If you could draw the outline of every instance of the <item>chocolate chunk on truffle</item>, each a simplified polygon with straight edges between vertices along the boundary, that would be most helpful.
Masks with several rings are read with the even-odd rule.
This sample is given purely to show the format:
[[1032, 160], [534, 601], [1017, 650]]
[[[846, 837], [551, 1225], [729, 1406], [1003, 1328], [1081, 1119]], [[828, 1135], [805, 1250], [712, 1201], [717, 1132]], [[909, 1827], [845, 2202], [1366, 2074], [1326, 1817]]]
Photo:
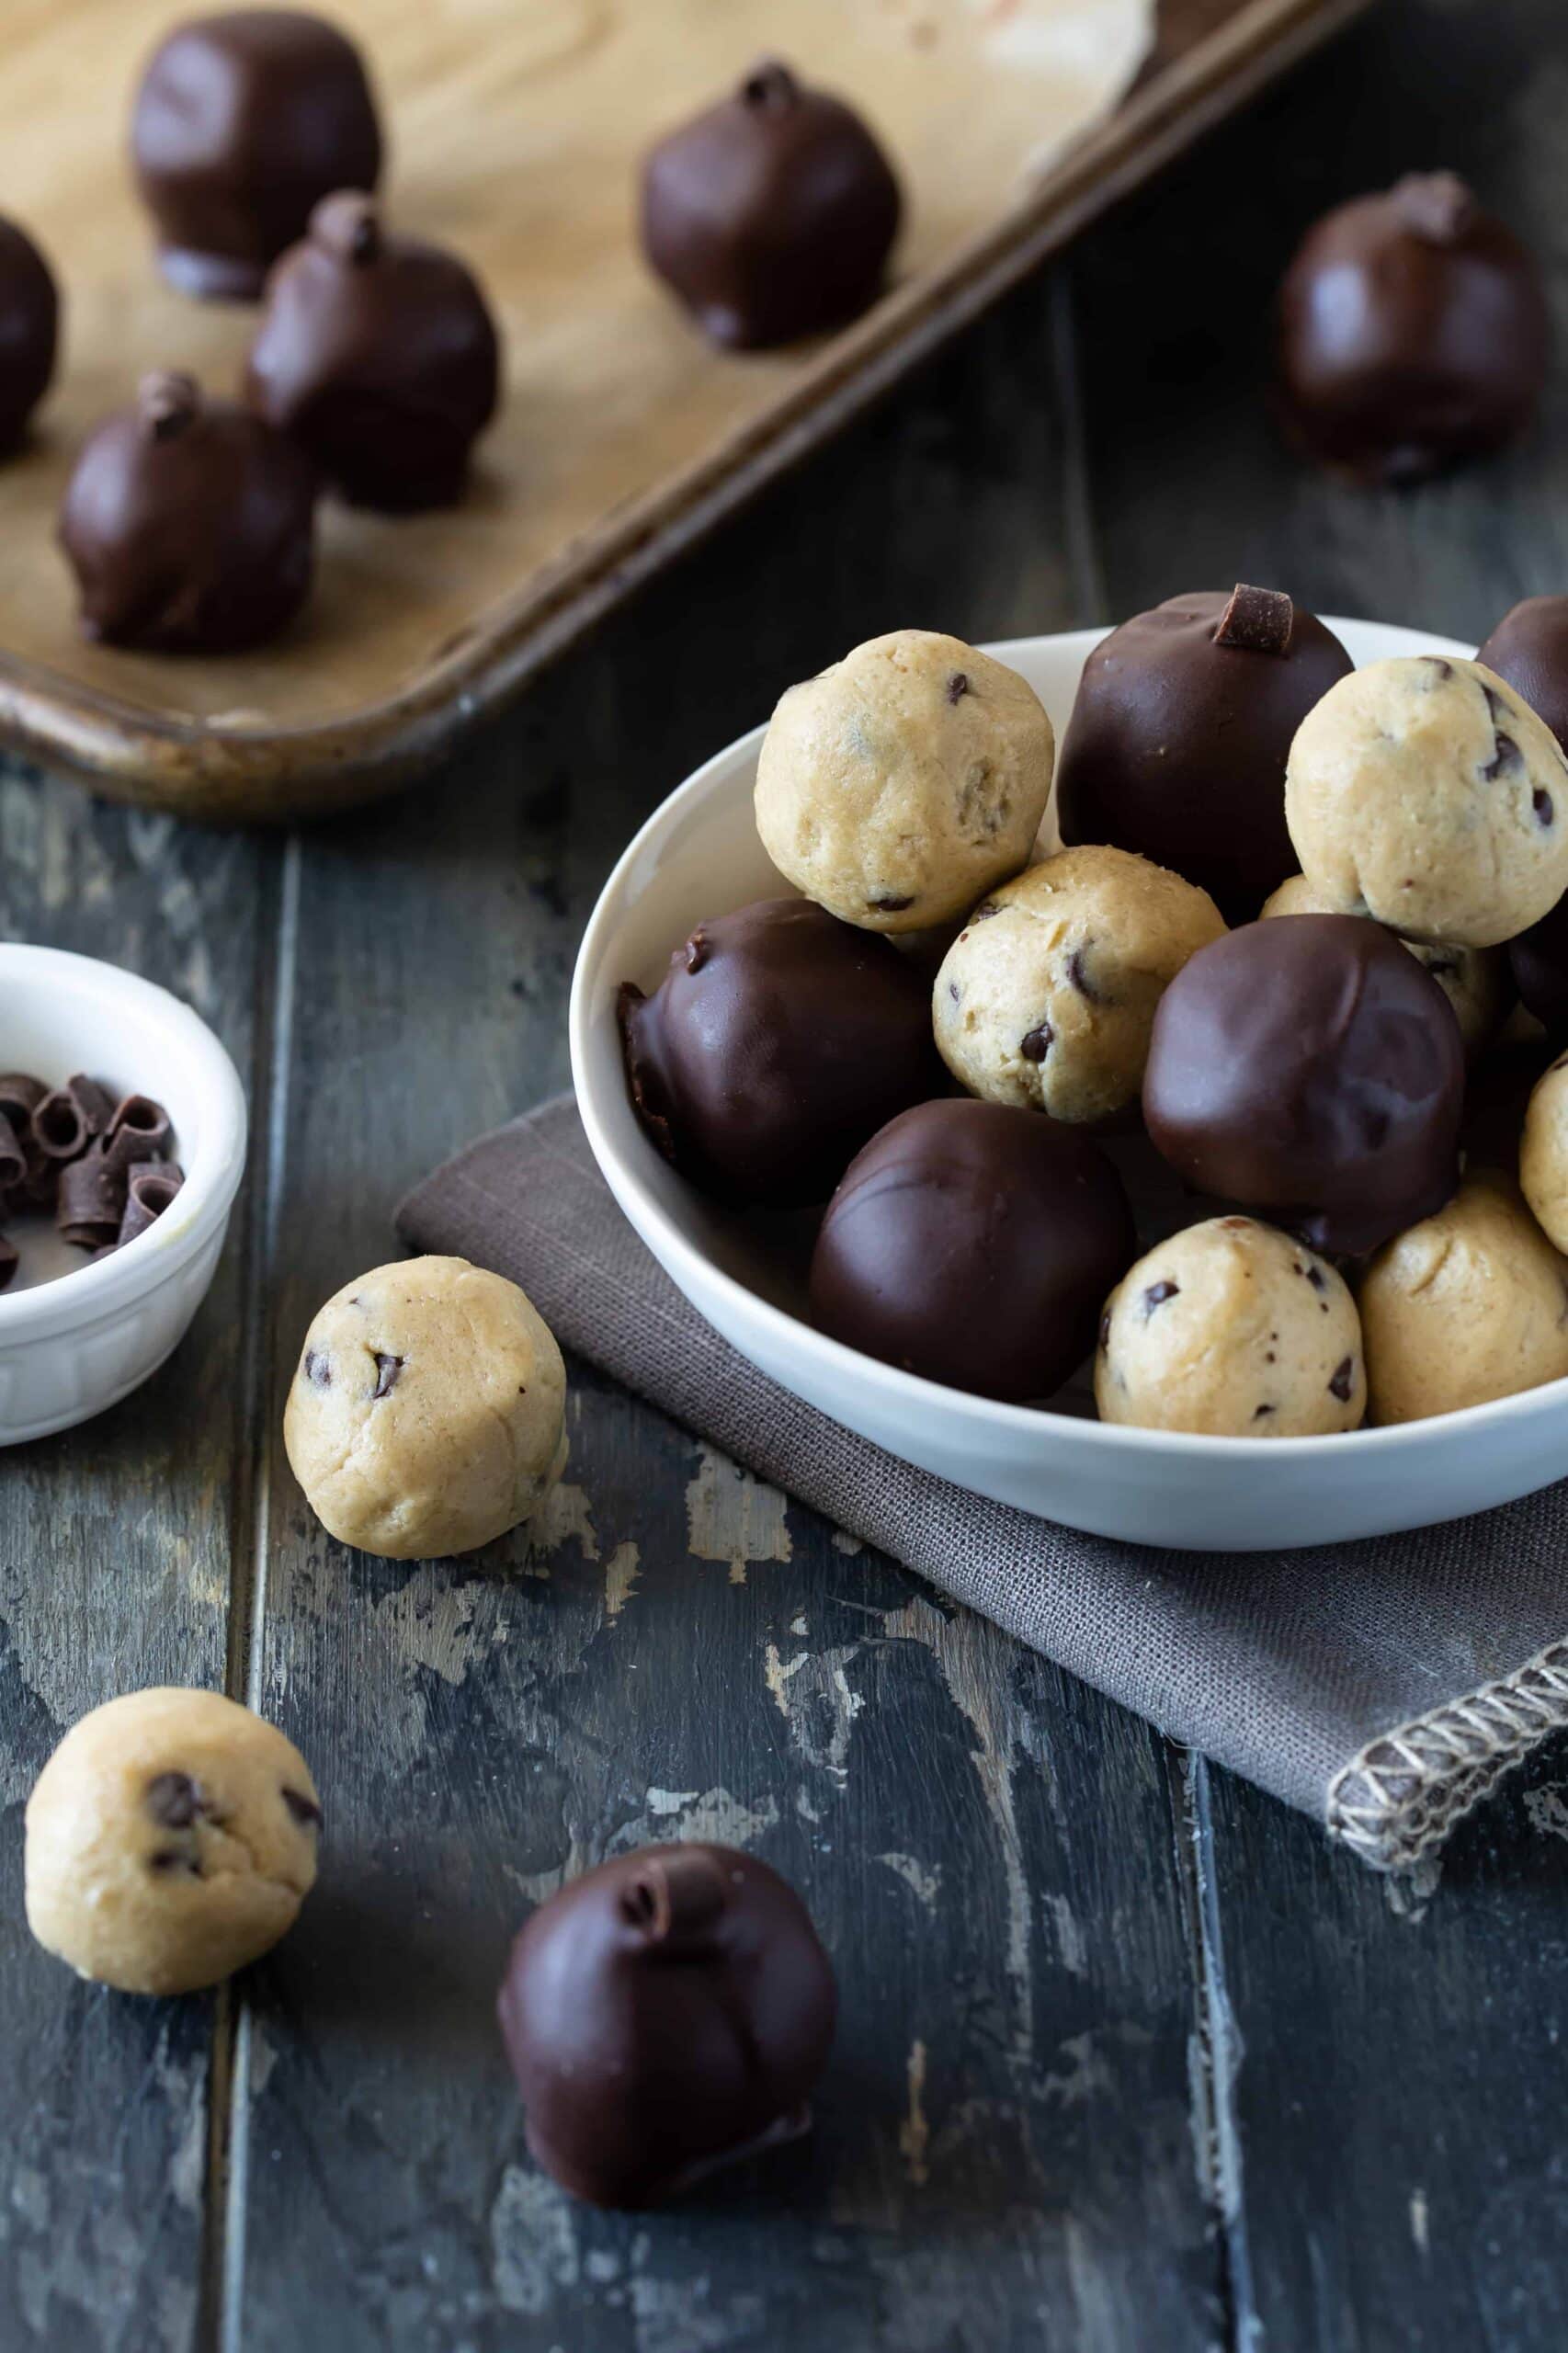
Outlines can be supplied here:
[[699, 1189], [738, 1205], [800, 1206], [824, 1200], [855, 1154], [893, 1114], [947, 1088], [932, 1039], [928, 983], [915, 964], [881, 938], [844, 923], [806, 900], [767, 900], [700, 925], [672, 956], [667, 972], [652, 998], [629, 983], [620, 993], [620, 1020], [631, 1099], [644, 1129], [661, 1151]]
[[778, 1874], [751, 1856], [721, 1846], [685, 1844], [649, 1847], [614, 1859], [566, 1885], [536, 1911], [515, 1941], [498, 2001], [502, 2032], [527, 2111], [527, 2143], [538, 2161], [571, 2193], [602, 2206], [642, 2209], [676, 2194], [716, 2167], [796, 2136], [809, 2126], [808, 2099], [828, 2054], [837, 1998], [831, 1966], [803, 1904]]
[[179, 25], [155, 51], [135, 101], [131, 142], [139, 186], [156, 224], [163, 273], [182, 291], [207, 299], [255, 301], [272, 261], [304, 233], [312, 209], [324, 196], [345, 187], [374, 190], [383, 153], [376, 109], [359, 52], [344, 34], [314, 15], [285, 9], [251, 9], [199, 17]]
[[1147, 1131], [1159, 1152], [1198, 1191], [1255, 1209], [1330, 1254], [1363, 1255], [1443, 1206], [1458, 1182], [1458, 1140], [1464, 1086], [1464, 1051], [1454, 1013], [1439, 986], [1392, 933], [1359, 916], [1282, 915], [1242, 928], [1198, 952], [1168, 986], [1155, 1017], [1142, 1097]]
[[57, 350], [59, 303], [54, 278], [36, 245], [20, 227], [0, 216], [0, 455], [9, 451], [19, 442], [29, 417], [52, 380]]
[[972, 1099], [925, 1103], [890, 1122], [852, 1163], [829, 1206], [813, 1256], [809, 1287], [812, 1317], [823, 1332], [867, 1354], [959, 1390], [1016, 1401], [1045, 1398], [1057, 1391], [1092, 1348], [1102, 1302], [1128, 1267], [1136, 1247], [1131, 1217], [1119, 1178], [1105, 1154], [1085, 1136], [1031, 1111]]
[[859, 116], [840, 99], [801, 85], [786, 64], [769, 61], [755, 66], [735, 93], [671, 133], [647, 156], [642, 183], [642, 239], [648, 261], [717, 345], [736, 349], [777, 346], [845, 324], [867, 307], [880, 292], [902, 212], [899, 186], [881, 147]]
[[1568, 596], [1540, 596], [1523, 600], [1509, 610], [1480, 649], [1476, 661], [1513, 688], [1552, 732], [1568, 754]]
[[1107, 844], [1140, 854], [1208, 891], [1230, 923], [1248, 921], [1297, 865], [1284, 815], [1284, 778], [1291, 740], [1309, 710], [1353, 666], [1344, 648], [1321, 622], [1276, 592], [1239, 586], [1230, 595], [1203, 592], [1176, 597], [1120, 625], [1087, 658], [1060, 756], [1056, 812], [1064, 845]]
[[144, 378], [136, 405], [112, 415], [94, 431], [81, 452], [62, 503], [58, 536], [79, 581], [82, 632], [90, 639], [151, 650], [211, 654], [242, 650], [276, 636], [301, 609], [312, 578], [315, 472], [306, 454], [267, 422], [232, 403], [204, 400], [190, 377], [170, 374]]
[[307, 237], [281, 258], [267, 282], [266, 312], [250, 355], [246, 393], [254, 409], [297, 439], [353, 503], [403, 513], [450, 503], [460, 494], [472, 443], [493, 416], [498, 401], [500, 363], [498, 335], [482, 290], [461, 260], [437, 246], [386, 233], [373, 199], [342, 190], [314, 208]]
[[1331, 211], [1308, 233], [1283, 278], [1278, 321], [1278, 399], [1282, 421], [1294, 442], [1330, 470], [1365, 485], [1417, 479], [1500, 448], [1524, 431], [1536, 413], [1550, 353], [1548, 314], [1539, 266], [1508, 227], [1481, 209], [1470, 190], [1449, 172], [1409, 176], [1386, 193], [1363, 196]]

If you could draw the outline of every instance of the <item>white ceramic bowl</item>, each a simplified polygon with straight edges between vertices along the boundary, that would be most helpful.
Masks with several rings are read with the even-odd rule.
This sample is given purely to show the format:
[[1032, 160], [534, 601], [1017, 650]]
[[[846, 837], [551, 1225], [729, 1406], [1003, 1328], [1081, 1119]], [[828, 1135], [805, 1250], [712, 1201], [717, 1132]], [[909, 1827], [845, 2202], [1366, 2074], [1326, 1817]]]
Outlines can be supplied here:
[[29, 1225], [17, 1232], [23, 1254], [17, 1281], [0, 1297], [0, 1444], [15, 1443], [73, 1426], [117, 1403], [153, 1373], [181, 1339], [213, 1277], [245, 1158], [246, 1107], [241, 1081], [227, 1052], [199, 1017], [166, 991], [116, 967], [74, 954], [21, 944], [0, 944], [0, 1070], [29, 1072], [54, 1085], [81, 1071], [115, 1088], [151, 1095], [169, 1111], [186, 1181], [172, 1205], [141, 1235], [110, 1256], [94, 1263]]
[[[1161, 1546], [1236, 1550], [1308, 1545], [1434, 1523], [1513, 1499], [1568, 1472], [1568, 1381], [1428, 1422], [1324, 1438], [1250, 1441], [1141, 1430], [1083, 1419], [1083, 1386], [1057, 1410], [1014, 1406], [962, 1394], [876, 1361], [817, 1333], [795, 1312], [800, 1290], [747, 1224], [704, 1203], [649, 1145], [629, 1107], [615, 1019], [615, 988], [624, 979], [653, 988], [672, 949], [697, 921], [785, 889], [759, 844], [750, 805], [761, 728], [712, 758], [668, 799], [636, 836], [611, 875], [584, 937], [571, 998], [571, 1053], [579, 1106], [593, 1152], [623, 1211], [679, 1288], [733, 1345], [782, 1385], [896, 1454], [967, 1488], [1081, 1529]], [[1084, 661], [1100, 631], [1003, 643], [989, 649], [1028, 678], [1048, 708], [1061, 740]], [[1416, 653], [1468, 655], [1472, 649], [1390, 626], [1331, 620], [1357, 663]]]

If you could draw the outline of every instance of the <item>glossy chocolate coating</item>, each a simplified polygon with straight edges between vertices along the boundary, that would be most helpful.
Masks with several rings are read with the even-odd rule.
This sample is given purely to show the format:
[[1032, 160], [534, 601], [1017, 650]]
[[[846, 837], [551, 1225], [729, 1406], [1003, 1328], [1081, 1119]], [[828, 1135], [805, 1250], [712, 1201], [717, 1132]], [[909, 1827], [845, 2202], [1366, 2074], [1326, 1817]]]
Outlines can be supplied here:
[[313, 15], [284, 9], [249, 9], [191, 19], [174, 29], [149, 62], [134, 106], [132, 146], [139, 187], [157, 227], [161, 269], [180, 290], [206, 299], [250, 301], [259, 296], [269, 264], [304, 233], [313, 206], [335, 188], [375, 189], [381, 167], [382, 144], [376, 109], [360, 54], [343, 33]]
[[57, 351], [59, 302], [54, 278], [36, 245], [18, 225], [0, 217], [0, 456], [16, 447], [32, 413], [51, 381]]
[[927, 1102], [891, 1121], [853, 1162], [828, 1207], [811, 1269], [811, 1307], [819, 1328], [854, 1348], [956, 1389], [1020, 1402], [1051, 1396], [1090, 1353], [1104, 1300], [1136, 1255], [1135, 1230], [1119, 1175], [1102, 1152], [1083, 1134], [1030, 1111], [966, 1098]]
[[645, 256], [715, 343], [733, 349], [778, 346], [841, 324], [866, 308], [880, 292], [902, 212], [900, 189], [886, 157], [862, 119], [843, 101], [799, 84], [788, 67], [769, 61], [753, 69], [735, 93], [674, 131], [649, 153], [642, 175], [641, 224]]
[[836, 919], [810, 901], [778, 898], [702, 924], [673, 955], [665, 977], [651, 998], [629, 983], [621, 992], [619, 1011], [631, 1093], [643, 1127], [657, 1146], [699, 1189], [738, 1205], [802, 1206], [825, 1200], [858, 1148], [895, 1113], [948, 1087], [933, 1042], [928, 977], [885, 940]]
[[460, 494], [473, 441], [494, 415], [499, 391], [499, 343], [492, 315], [474, 277], [455, 256], [429, 244], [386, 234], [372, 199], [341, 190], [314, 208], [307, 237], [282, 257], [268, 278], [265, 313], [250, 355], [246, 395], [257, 412], [301, 442], [352, 502], [386, 510], [406, 512], [450, 503]]
[[571, 2193], [602, 2206], [641, 2209], [672, 2196], [716, 2167], [796, 2136], [810, 2124], [808, 2099], [829, 2053], [837, 2006], [833, 1970], [803, 1904], [778, 1874], [751, 1856], [721, 1846], [685, 1844], [652, 1847], [615, 1859], [566, 1885], [535, 1912], [515, 1941], [498, 2002], [502, 2031], [527, 2113], [527, 2143], [538, 2161]]
[[303, 604], [312, 577], [315, 472], [306, 454], [264, 421], [232, 403], [204, 400], [189, 377], [168, 375], [145, 378], [135, 406], [111, 415], [93, 432], [80, 454], [62, 502], [58, 537], [79, 581], [82, 632], [92, 639], [150, 650], [210, 654], [242, 650], [278, 635]]
[[1523, 600], [1509, 610], [1479, 650], [1477, 661], [1513, 687], [1552, 732], [1568, 754], [1568, 596], [1540, 596]]
[[1122, 624], [1088, 656], [1059, 759], [1056, 808], [1063, 844], [1107, 844], [1142, 855], [1210, 892], [1230, 923], [1251, 920], [1271, 892], [1298, 868], [1284, 812], [1284, 776], [1290, 743], [1310, 709], [1354, 666], [1340, 642], [1312, 616], [1298, 608], [1284, 654], [1214, 642], [1228, 599], [1223, 594], [1202, 592], [1176, 597]]
[[1454, 1191], [1466, 1064], [1458, 1023], [1443, 991], [1400, 941], [1368, 918], [1300, 914], [1250, 925], [1199, 951], [1167, 988], [1156, 1013], [1143, 1088], [1144, 1120], [1155, 1147], [1196, 1190], [1254, 1210], [1330, 1254], [1363, 1255], [1440, 1208]]
[[1509, 229], [1478, 207], [1469, 189], [1450, 173], [1409, 176], [1386, 193], [1365, 196], [1332, 210], [1307, 233], [1283, 280], [1278, 313], [1278, 365], [1281, 419], [1297, 445], [1330, 469], [1363, 484], [1414, 480], [1506, 445], [1532, 421], [1544, 382], [1549, 355], [1548, 315], [1539, 267]]

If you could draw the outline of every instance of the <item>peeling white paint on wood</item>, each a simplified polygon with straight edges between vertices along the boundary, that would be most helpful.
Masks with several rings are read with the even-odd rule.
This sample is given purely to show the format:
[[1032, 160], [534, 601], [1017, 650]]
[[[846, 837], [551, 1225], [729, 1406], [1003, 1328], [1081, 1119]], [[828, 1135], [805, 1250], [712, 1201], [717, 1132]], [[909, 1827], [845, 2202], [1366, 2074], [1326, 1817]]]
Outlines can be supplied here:
[[748, 1567], [769, 1562], [788, 1563], [793, 1554], [787, 1519], [787, 1499], [779, 1491], [752, 1478], [716, 1449], [702, 1444], [699, 1449], [699, 1468], [686, 1490], [688, 1550], [695, 1558], [728, 1563], [732, 1584], [744, 1584]]

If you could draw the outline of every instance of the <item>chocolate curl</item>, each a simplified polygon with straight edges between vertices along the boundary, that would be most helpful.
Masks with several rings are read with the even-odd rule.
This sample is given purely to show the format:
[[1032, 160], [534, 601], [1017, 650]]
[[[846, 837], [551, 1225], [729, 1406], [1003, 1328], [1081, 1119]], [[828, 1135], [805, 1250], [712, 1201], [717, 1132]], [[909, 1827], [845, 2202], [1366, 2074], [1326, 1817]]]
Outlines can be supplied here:
[[27, 1183], [28, 1174], [28, 1161], [11, 1121], [4, 1110], [0, 1108], [0, 1193], [9, 1193]]
[[16, 1245], [0, 1233], [0, 1291], [4, 1291], [11, 1282], [17, 1269], [19, 1258]]
[[127, 1178], [125, 1170], [109, 1162], [100, 1142], [76, 1162], [67, 1164], [60, 1172], [56, 1220], [57, 1229], [62, 1239], [81, 1249], [94, 1250], [118, 1240], [127, 1202]]
[[174, 1164], [151, 1163], [136, 1165], [130, 1171], [128, 1195], [118, 1238], [121, 1245], [133, 1240], [153, 1223], [172, 1203], [184, 1182], [183, 1172]]
[[188, 429], [200, 414], [201, 395], [195, 379], [184, 371], [155, 371], [143, 376], [138, 387], [137, 409], [142, 429], [150, 439], [165, 441]]
[[1404, 225], [1422, 242], [1436, 245], [1453, 244], [1473, 222], [1478, 209], [1475, 198], [1467, 184], [1450, 170], [1404, 176], [1392, 190], [1392, 200]]
[[800, 97], [799, 85], [790, 68], [778, 59], [763, 59], [754, 65], [741, 85], [740, 97], [748, 107], [758, 111], [778, 112], [792, 107]]
[[62, 1086], [44, 1096], [32, 1110], [30, 1134], [40, 1151], [51, 1159], [61, 1163], [77, 1158], [93, 1140], [107, 1129], [114, 1108], [113, 1097], [97, 1083], [78, 1073]]
[[6, 1118], [18, 1137], [23, 1136], [28, 1128], [33, 1110], [49, 1091], [42, 1081], [29, 1074], [14, 1073], [0, 1075], [0, 1114]]
[[163, 1105], [142, 1095], [132, 1094], [122, 1098], [110, 1118], [104, 1147], [110, 1160], [124, 1169], [161, 1158], [169, 1152], [172, 1142], [172, 1124]]
[[311, 213], [308, 226], [310, 238], [347, 265], [366, 266], [380, 257], [382, 237], [379, 210], [372, 196], [360, 191], [341, 189], [321, 199]]
[[687, 1847], [649, 1855], [622, 1892], [621, 1908], [628, 1924], [639, 1931], [648, 1944], [676, 1946], [700, 1936], [717, 1918], [724, 1906], [726, 1888], [722, 1870], [710, 1855], [699, 1848]]
[[1288, 595], [1239, 583], [1234, 588], [1216, 631], [1214, 642], [1219, 645], [1278, 655], [1287, 654], [1293, 629], [1294, 607]]

